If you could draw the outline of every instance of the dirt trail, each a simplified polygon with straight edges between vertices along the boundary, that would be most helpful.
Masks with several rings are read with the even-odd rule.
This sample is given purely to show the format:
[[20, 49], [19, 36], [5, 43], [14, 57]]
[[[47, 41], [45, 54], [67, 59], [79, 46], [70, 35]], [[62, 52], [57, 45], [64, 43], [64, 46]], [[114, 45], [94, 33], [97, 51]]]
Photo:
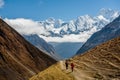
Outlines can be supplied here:
[[65, 71], [65, 73], [70, 73], [74, 76], [76, 80], [92, 80], [94, 79], [88, 76], [84, 73], [76, 68], [75, 68], [73, 72], [71, 70], [70, 65], [69, 68], [70, 69], [66, 70], [65, 65], [65, 61], [60, 61], [59, 64], [60, 62], [61, 69]]
[[73, 73], [74, 77], [75, 75], [76, 80], [94, 80], [94, 79], [88, 76], [82, 71], [81, 71], [76, 68], [75, 69]]

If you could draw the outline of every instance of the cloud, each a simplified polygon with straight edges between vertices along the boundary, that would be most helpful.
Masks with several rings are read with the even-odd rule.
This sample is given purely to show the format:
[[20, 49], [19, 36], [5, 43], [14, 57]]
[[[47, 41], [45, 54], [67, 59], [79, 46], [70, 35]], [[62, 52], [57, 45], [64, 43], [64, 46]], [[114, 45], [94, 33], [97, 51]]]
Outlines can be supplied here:
[[[40, 23], [39, 21], [35, 21], [31, 19], [20, 18], [12, 19], [5, 18], [4, 21], [7, 22], [7, 23], [21, 34], [24, 35], [22, 34], [27, 35], [36, 34], [40, 36], [40, 37], [44, 39], [48, 42], [85, 42], [93, 33], [97, 31], [95, 27], [93, 28], [89, 31], [82, 32], [78, 35], [74, 34], [69, 35], [65, 35], [62, 37], [54, 37], [48, 36], [50, 37], [46, 36], [48, 37], [44, 36], [45, 35], [50, 35], [49, 30], [46, 29], [44, 25], [45, 24]], [[49, 28], [54, 29], [52, 27]]]
[[4, 4], [4, 0], [0, 0], [0, 8], [2, 8]]
[[30, 19], [19, 18], [15, 19], [9, 19], [5, 18], [4, 21], [6, 22], [16, 30], [21, 34], [47, 34], [46, 29], [45, 31], [44, 27], [41, 27], [43, 26], [36, 21], [34, 21]]
[[48, 37], [41, 35], [39, 35], [39, 36], [48, 42], [60, 42], [58, 43], [67, 42], [82, 42], [82, 43], [86, 42], [89, 37], [95, 32], [98, 30], [94, 27], [95, 28], [93, 28], [89, 31], [81, 32], [81, 33], [77, 35], [75, 34], [65, 35], [62, 37]]
[[37, 34], [42, 38], [48, 41], [49, 42], [75, 42], [73, 41], [79, 42], [83, 42], [87, 40], [90, 36], [90, 34], [94, 32], [94, 30], [92, 31], [82, 33], [78, 35], [73, 34], [71, 35], [66, 35], [62, 37], [64, 38], [58, 37], [49, 37], [51, 36], [47, 37], [40, 34], [49, 35], [50, 33], [43, 27], [42, 23], [41, 25], [38, 21], [36, 21], [29, 19], [19, 18], [15, 19], [11, 19], [5, 18], [4, 21], [7, 22], [7, 23], [21, 34], [24, 35], [22, 34], [28, 35], [33, 34]]

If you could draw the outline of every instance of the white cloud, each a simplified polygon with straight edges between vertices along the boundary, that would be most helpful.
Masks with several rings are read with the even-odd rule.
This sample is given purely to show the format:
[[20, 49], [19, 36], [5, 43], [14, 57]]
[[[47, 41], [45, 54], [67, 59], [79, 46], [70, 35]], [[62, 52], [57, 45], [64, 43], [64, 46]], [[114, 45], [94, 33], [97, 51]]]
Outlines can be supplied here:
[[0, 7], [1, 9], [4, 4], [4, 0], [0, 0]]
[[83, 43], [87, 41], [87, 40], [93, 33], [97, 31], [95, 27], [93, 28], [89, 31], [81, 32], [81, 33], [77, 35], [75, 34], [65, 35], [62, 37], [48, 37], [40, 35], [39, 36], [44, 39], [48, 42], [61, 42], [59, 43], [64, 42], [83, 42]]
[[43, 27], [37, 22], [30, 19], [19, 18], [15, 19], [9, 19], [5, 18], [4, 21], [6, 22], [15, 29], [21, 34], [47, 34], [47, 33]]
[[40, 34], [48, 35], [51, 34], [47, 31], [48, 30], [44, 28], [46, 27], [42, 27], [44, 26], [37, 21], [33, 21], [35, 20], [21, 18], [13, 19], [9, 19], [5, 18], [4, 21], [6, 22], [15, 29], [21, 34], [29, 35], [30, 34], [37, 34], [42, 38], [46, 40], [48, 42], [85, 42], [93, 33], [97, 31], [95, 27], [94, 27], [89, 31], [82, 32], [77, 35], [75, 34], [67, 35], [62, 36], [64, 37], [58, 37], [44, 36]]
[[96, 29], [91, 29], [91, 31], [85, 32], [83, 32], [77, 35], [76, 34], [66, 35], [62, 36], [64, 37], [49, 37], [51, 36], [47, 37], [42, 35], [39, 35], [40, 37], [44, 39], [48, 42], [84, 42], [82, 43], [86, 42], [89, 37], [95, 32], [96, 32]]

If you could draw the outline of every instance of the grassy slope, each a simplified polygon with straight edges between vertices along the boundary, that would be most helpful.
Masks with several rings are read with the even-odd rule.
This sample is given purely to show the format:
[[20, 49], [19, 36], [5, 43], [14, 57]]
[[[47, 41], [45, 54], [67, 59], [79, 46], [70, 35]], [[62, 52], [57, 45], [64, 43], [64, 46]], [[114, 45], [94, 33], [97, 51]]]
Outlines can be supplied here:
[[56, 63], [58, 64], [55, 64], [51, 66], [47, 69], [41, 72], [37, 75], [32, 77], [30, 80], [75, 80], [74, 76], [73, 78], [72, 72], [61, 69], [60, 63]]
[[[82, 75], [87, 75], [85, 76], [92, 79], [91, 80], [94, 80], [120, 80], [120, 37], [113, 39], [98, 46], [93, 49], [92, 49], [85, 53], [74, 57], [73, 60], [76, 65], [76, 66], [78, 70], [78, 71], [83, 72]], [[81, 79], [84, 80], [86, 79]], [[90, 80], [91, 79], [88, 79], [89, 80]]]

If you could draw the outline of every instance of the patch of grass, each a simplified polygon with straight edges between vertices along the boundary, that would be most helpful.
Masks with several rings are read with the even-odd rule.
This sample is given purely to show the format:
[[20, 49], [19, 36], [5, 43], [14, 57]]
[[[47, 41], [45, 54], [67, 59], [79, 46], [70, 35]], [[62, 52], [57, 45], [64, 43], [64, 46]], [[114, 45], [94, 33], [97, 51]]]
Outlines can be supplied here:
[[73, 74], [69, 72], [69, 74], [65, 71], [61, 69], [59, 64], [56, 64], [49, 67], [49, 68], [41, 72], [37, 75], [32, 77], [32, 78], [29, 79], [31, 80], [75, 80], [75, 78], [71, 75]]

